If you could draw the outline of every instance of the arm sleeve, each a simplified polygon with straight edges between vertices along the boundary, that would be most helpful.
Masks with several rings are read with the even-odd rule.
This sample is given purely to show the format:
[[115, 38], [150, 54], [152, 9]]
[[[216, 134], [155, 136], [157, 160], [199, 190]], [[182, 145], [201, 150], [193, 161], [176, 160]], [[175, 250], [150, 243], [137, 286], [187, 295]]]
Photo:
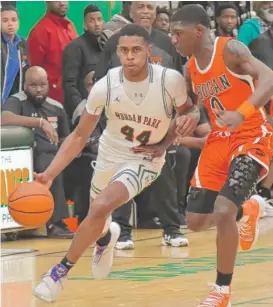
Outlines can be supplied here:
[[183, 105], [186, 102], [187, 98], [187, 94], [185, 81], [183, 76], [178, 72], [174, 70], [168, 69], [167, 68], [165, 79], [165, 88], [167, 93], [173, 102], [174, 107], [179, 107]]
[[4, 111], [8, 111], [13, 113], [17, 115], [22, 115], [22, 107], [21, 109], [22, 104], [20, 100], [14, 97], [10, 96], [6, 101], [4, 105], [2, 105], [2, 112]]
[[31, 32], [28, 39], [28, 47], [29, 61], [31, 66], [41, 66], [45, 62], [44, 60], [46, 56], [47, 48], [46, 48], [48, 40], [47, 34], [45, 30], [41, 31], [39, 25], [31, 31]]
[[73, 114], [73, 112], [77, 106], [83, 99], [78, 89], [77, 83], [80, 73], [81, 63], [82, 57], [81, 50], [75, 44], [75, 42], [71, 42], [65, 49], [63, 53], [62, 60], [62, 73], [63, 85], [65, 96], [69, 99], [66, 99], [69, 105], [69, 109]]
[[239, 31], [237, 40], [238, 39], [241, 42], [247, 46], [249, 46], [249, 45], [255, 37], [255, 33], [253, 28], [254, 27], [249, 24], [244, 24], [240, 27]]
[[68, 136], [70, 133], [69, 124], [68, 120], [67, 115], [64, 109], [61, 109], [59, 119], [58, 131], [58, 135], [60, 138], [64, 138]]
[[106, 76], [97, 82], [96, 82], [89, 94], [86, 105], [86, 109], [89, 114], [94, 115], [100, 115], [102, 112], [106, 103], [107, 98], [107, 94], [110, 89], [108, 89], [107, 78], [107, 76]]

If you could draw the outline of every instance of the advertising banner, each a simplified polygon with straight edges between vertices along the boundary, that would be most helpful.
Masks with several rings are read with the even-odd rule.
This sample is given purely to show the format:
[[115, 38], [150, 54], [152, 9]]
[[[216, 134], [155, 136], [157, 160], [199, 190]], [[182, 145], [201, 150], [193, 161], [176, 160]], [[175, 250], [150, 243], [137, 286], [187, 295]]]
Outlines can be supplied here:
[[17, 148], [13, 150], [2, 150], [0, 159], [1, 183], [1, 196], [0, 219], [0, 228], [4, 230], [12, 228], [20, 228], [21, 226], [14, 222], [11, 217], [8, 210], [8, 197], [19, 184], [26, 182], [33, 181], [33, 169], [32, 148]]

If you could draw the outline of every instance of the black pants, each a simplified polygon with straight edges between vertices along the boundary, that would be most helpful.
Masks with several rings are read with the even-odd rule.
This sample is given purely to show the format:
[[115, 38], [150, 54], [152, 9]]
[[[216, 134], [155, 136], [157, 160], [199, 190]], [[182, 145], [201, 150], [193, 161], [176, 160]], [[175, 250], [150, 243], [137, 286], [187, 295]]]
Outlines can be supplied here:
[[[145, 214], [138, 214], [140, 221], [144, 215], [147, 216], [144, 212], [149, 206], [150, 216], [153, 211], [154, 216], [158, 216], [165, 232], [169, 232], [177, 230], [180, 228], [180, 221], [179, 206], [185, 206], [185, 199], [187, 192], [187, 182], [188, 170], [190, 159], [190, 152], [188, 148], [180, 146], [174, 151], [169, 150], [166, 156], [166, 162], [158, 179], [149, 187], [140, 194], [136, 199], [136, 201], [140, 210], [139, 211]], [[131, 232], [132, 226], [128, 223], [131, 215], [131, 204], [128, 203], [113, 212], [113, 220], [120, 224], [122, 231], [121, 236], [127, 232]]]
[[[64, 190], [63, 176], [62, 173], [57, 177], [56, 177], [51, 186], [50, 190], [53, 196], [54, 200], [54, 211], [52, 216], [49, 222], [48, 221], [48, 225], [53, 224], [57, 222], [59, 222], [63, 219], [69, 217], [68, 206], [67, 208]], [[35, 172], [39, 173], [45, 171], [45, 170], [49, 165], [52, 161], [55, 156], [55, 154], [51, 153], [35, 153], [34, 156], [34, 168]]]
[[75, 205], [75, 212], [78, 217], [79, 224], [84, 220], [88, 213], [90, 205], [90, 188], [92, 176], [94, 171], [90, 163], [96, 158], [93, 159], [87, 156], [82, 156], [72, 161], [71, 168], [73, 169], [75, 189], [75, 195], [74, 199]]

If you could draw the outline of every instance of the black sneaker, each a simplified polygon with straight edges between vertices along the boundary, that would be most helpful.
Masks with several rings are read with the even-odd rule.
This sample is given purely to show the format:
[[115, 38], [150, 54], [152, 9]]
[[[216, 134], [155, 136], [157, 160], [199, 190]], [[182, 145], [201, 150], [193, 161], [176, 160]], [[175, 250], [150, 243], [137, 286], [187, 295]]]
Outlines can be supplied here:
[[47, 230], [48, 236], [48, 238], [63, 239], [72, 239], [74, 235], [66, 226], [61, 227], [53, 224], [48, 227], [48, 232]]
[[119, 238], [117, 243], [116, 244], [115, 248], [119, 250], [133, 250], [135, 248], [134, 243], [132, 239], [131, 234], [125, 233], [126, 234], [121, 234]]

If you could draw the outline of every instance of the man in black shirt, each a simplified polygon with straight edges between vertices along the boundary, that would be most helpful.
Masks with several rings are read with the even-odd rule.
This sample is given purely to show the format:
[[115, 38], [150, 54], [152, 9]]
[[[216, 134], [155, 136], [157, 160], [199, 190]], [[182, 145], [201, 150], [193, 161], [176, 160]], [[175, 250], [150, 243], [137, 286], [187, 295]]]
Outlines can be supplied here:
[[64, 50], [62, 58], [63, 63], [62, 65], [63, 69], [62, 70], [64, 93], [64, 107], [70, 119], [73, 113], [76, 108], [87, 95], [86, 89], [84, 85], [84, 79], [88, 72], [94, 71], [99, 60], [99, 57], [102, 51], [102, 47], [100, 41], [104, 27], [104, 23], [102, 14], [98, 6], [91, 4], [84, 9], [84, 34], [71, 41]]
[[[47, 97], [49, 87], [46, 71], [40, 67], [31, 67], [26, 71], [24, 86], [24, 91], [9, 97], [2, 109], [2, 125], [9, 126], [23, 126], [32, 128], [35, 136], [34, 159], [34, 170], [39, 173], [44, 171], [52, 161], [59, 148], [59, 144], [63, 139], [69, 135], [69, 128], [66, 114], [61, 104], [54, 100]], [[55, 204], [53, 216], [47, 225], [48, 229], [48, 236], [58, 238], [71, 238], [72, 234], [61, 221], [69, 216], [65, 198], [62, 175], [56, 178], [51, 187], [51, 191], [53, 195]]]

